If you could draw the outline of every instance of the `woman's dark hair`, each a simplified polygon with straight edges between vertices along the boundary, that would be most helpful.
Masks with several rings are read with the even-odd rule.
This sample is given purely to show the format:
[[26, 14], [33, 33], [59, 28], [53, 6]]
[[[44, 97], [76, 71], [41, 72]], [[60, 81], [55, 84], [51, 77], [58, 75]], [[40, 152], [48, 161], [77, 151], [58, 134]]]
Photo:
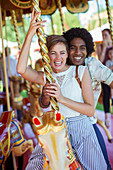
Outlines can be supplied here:
[[50, 51], [52, 47], [58, 43], [63, 43], [66, 47], [67, 53], [69, 50], [69, 49], [67, 41], [62, 35], [58, 35], [52, 34], [54, 35], [50, 35], [46, 37], [46, 43], [48, 50], [49, 51]]
[[75, 38], [80, 38], [85, 42], [87, 51], [87, 56], [85, 57], [87, 57], [92, 54], [92, 52], [96, 51], [94, 50], [94, 46], [93, 39], [91, 35], [86, 29], [82, 28], [71, 28], [71, 29], [63, 33], [64, 38], [67, 40], [67, 41], [70, 48], [70, 42]]
[[111, 33], [110, 29], [106, 28], [107, 29], [101, 30], [103, 31], [101, 32], [106, 31], [111, 35]]

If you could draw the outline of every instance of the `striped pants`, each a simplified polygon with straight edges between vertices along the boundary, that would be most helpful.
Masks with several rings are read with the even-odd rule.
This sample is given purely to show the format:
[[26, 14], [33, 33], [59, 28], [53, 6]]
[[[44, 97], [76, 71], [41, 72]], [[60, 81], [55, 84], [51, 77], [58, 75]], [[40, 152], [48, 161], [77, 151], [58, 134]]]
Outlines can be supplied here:
[[39, 144], [37, 144], [34, 150], [29, 159], [28, 166], [27, 164], [26, 170], [43, 170], [43, 150]]
[[92, 125], [88, 117], [84, 116], [79, 116], [71, 118], [66, 118], [66, 120], [68, 131], [69, 138], [75, 155], [79, 163], [80, 162], [82, 165], [84, 170], [107, 170], [107, 166], [104, 158], [99, 144], [94, 130]]

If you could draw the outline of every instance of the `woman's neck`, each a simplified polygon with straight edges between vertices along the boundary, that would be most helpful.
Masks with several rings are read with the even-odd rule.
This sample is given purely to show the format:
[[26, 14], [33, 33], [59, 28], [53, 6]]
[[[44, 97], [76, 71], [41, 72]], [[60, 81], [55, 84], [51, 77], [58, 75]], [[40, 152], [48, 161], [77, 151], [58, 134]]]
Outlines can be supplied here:
[[65, 67], [60, 70], [61, 69], [55, 70], [53, 70], [54, 73], [58, 73], [63, 72], [67, 70], [69, 69], [67, 68], [71, 67], [69, 65], [65, 65]]

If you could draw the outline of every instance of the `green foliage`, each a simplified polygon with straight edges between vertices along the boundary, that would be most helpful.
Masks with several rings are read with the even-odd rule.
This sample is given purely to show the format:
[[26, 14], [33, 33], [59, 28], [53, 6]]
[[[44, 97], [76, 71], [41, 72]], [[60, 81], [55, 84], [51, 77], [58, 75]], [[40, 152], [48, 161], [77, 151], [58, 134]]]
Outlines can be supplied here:
[[[6, 21], [7, 36], [8, 41], [16, 42], [17, 40], [16, 39], [16, 35], [13, 24], [12, 24], [10, 19], [8, 18]], [[25, 38], [25, 34], [23, 30], [23, 27], [22, 26], [18, 26], [17, 28], [18, 30], [18, 34], [21, 45], [22, 44]], [[29, 19], [24, 19], [24, 24], [26, 32], [27, 31], [29, 26]], [[5, 28], [5, 26], [3, 26], [3, 35], [4, 39], [6, 39]]]
[[[92, 19], [89, 21], [89, 23], [88, 23], [88, 28], [87, 27], [88, 31], [89, 31], [96, 28], [99, 27], [99, 18], [94, 20]], [[102, 15], [100, 15], [100, 14], [103, 14], [103, 15], [106, 14], [107, 16], [106, 18], [102, 18], [100, 17], [100, 20], [101, 20], [101, 25], [104, 25], [105, 24], [108, 23], [108, 15], [107, 15], [107, 12], [106, 9], [100, 8], [100, 11], [99, 14], [101, 17]], [[110, 7], [110, 13], [112, 11], [113, 12], [113, 7], [112, 6]], [[97, 13], [95, 13], [94, 15], [97, 15]], [[110, 15], [111, 15], [111, 14]], [[111, 16], [112, 17], [112, 16]]]
[[81, 27], [80, 21], [79, 18], [79, 14], [72, 14], [68, 12], [65, 13], [65, 18], [67, 25], [68, 23], [69, 28], [77, 27]]
[[[67, 11], [63, 13], [64, 25], [66, 30], [70, 29], [70, 28], [75, 27], [78, 26], [76, 27], [81, 27], [81, 25], [79, 19], [78, 14], [72, 14]], [[60, 16], [58, 9], [52, 16], [53, 20], [53, 24], [55, 28], [56, 27], [57, 28], [57, 32], [55, 33], [60, 34], [62, 34], [62, 28]]]
[[[64, 20], [65, 30], [69, 30], [68, 29], [76, 26], [78, 27], [81, 27], [79, 19], [78, 14], [72, 14], [67, 11], [65, 12], [64, 12], [63, 16]], [[7, 31], [8, 41], [16, 42], [17, 41], [16, 39], [16, 35], [13, 24], [11, 22], [9, 18], [7, 18], [6, 23], [7, 27]], [[53, 27], [57, 29], [56, 34], [62, 34], [62, 27], [61, 22], [60, 15], [58, 10], [56, 10], [56, 12], [52, 15], [53, 23]], [[25, 34], [24, 33], [23, 28], [22, 26], [18, 26], [17, 28], [18, 30], [18, 34], [21, 45], [22, 44], [25, 38]], [[24, 26], [27, 33], [29, 27], [30, 21], [30, 19], [28, 18], [24, 18]], [[51, 28], [52, 28], [51, 23], [51, 19], [49, 25], [47, 25], [49, 32], [48, 30], [48, 34], [52, 34], [53, 32]], [[5, 32], [5, 25], [3, 28], [3, 35], [4, 39], [6, 39]]]
[[[81, 27], [81, 24], [79, 18], [79, 14], [72, 14], [66, 10], [63, 10], [63, 15], [65, 30], [67, 30], [73, 27]], [[61, 22], [60, 15], [58, 10], [56, 10], [56, 12], [52, 15], [53, 25], [54, 29], [56, 29], [55, 33], [58, 34], [62, 34], [62, 27]], [[16, 35], [14, 29], [14, 27], [9, 18], [6, 19], [7, 28], [7, 32], [8, 40], [14, 42], [18, 41], [16, 39]], [[88, 24], [87, 28], [89, 31], [97, 27], [98, 25], [99, 27], [99, 20], [93, 20], [91, 19]], [[18, 32], [20, 43], [22, 44], [25, 38], [25, 34], [22, 25], [20, 28], [18, 25]], [[29, 17], [25, 17], [24, 20], [24, 25], [26, 33], [27, 33], [29, 27], [30, 21]], [[50, 20], [48, 25], [47, 26], [48, 29], [47, 30], [48, 33], [46, 34], [52, 34], [53, 32], [51, 28], [52, 28], [51, 24], [51, 20]], [[108, 18], [103, 18], [105, 19], [101, 19], [101, 21], [102, 25], [108, 22]], [[5, 40], [6, 38], [5, 32], [5, 28], [3, 25], [3, 36]], [[100, 12], [104, 12], [107, 10], [101, 8]], [[111, 7], [111, 11], [113, 8], [113, 7]]]

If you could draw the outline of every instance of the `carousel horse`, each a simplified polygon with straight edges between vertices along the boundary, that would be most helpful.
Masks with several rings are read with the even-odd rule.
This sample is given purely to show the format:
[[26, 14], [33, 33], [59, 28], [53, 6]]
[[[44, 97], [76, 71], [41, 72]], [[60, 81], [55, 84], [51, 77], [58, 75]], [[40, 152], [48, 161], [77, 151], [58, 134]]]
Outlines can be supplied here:
[[23, 132], [22, 127], [20, 123], [17, 119], [14, 118], [14, 111], [5, 111], [7, 112], [3, 112], [0, 118], [0, 166], [4, 164], [8, 156], [10, 155], [11, 151], [13, 151], [15, 155], [16, 156], [20, 156], [25, 153], [29, 148], [31, 153], [32, 153], [33, 149], [33, 144], [32, 140], [26, 140], [23, 135]]
[[56, 111], [49, 111], [40, 116], [41, 117], [35, 116], [32, 119], [35, 130], [37, 134], [37, 136], [36, 134], [39, 143], [43, 149], [44, 151], [44, 161], [43, 170], [65, 170], [81, 170], [82, 168], [80, 164], [77, 161], [73, 153], [73, 151], [71, 147], [67, 133], [67, 130], [65, 120], [61, 113]]

